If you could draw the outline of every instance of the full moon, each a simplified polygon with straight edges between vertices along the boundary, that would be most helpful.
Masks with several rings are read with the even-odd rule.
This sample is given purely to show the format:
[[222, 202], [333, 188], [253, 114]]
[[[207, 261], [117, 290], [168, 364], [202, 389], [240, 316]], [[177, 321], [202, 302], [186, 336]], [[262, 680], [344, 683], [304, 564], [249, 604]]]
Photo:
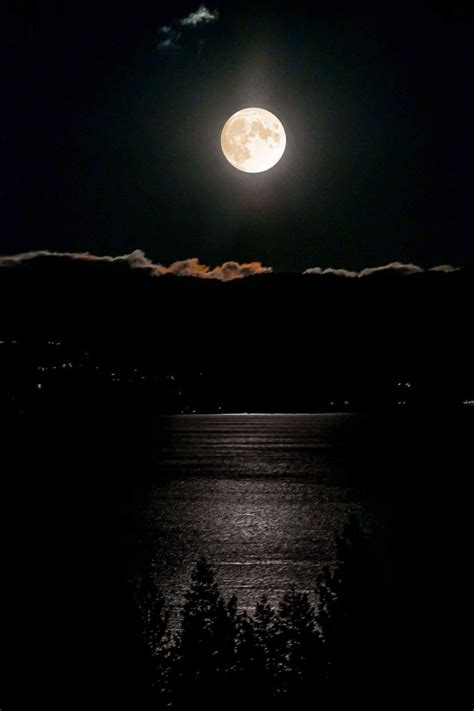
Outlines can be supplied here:
[[247, 173], [256, 173], [265, 171], [273, 167], [280, 159], [285, 151], [286, 143], [286, 135], [282, 124], [276, 116], [267, 110], [253, 107], [240, 110], [232, 115], [224, 125], [221, 136], [221, 145], [225, 158], [236, 168]]

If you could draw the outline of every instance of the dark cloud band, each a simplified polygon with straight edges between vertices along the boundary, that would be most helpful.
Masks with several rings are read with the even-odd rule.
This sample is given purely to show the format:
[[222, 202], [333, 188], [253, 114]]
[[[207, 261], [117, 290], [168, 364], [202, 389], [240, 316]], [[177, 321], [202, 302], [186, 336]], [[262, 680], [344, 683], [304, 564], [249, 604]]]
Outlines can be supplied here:
[[143, 269], [147, 271], [153, 276], [161, 276], [170, 274], [208, 279], [216, 279], [222, 281], [229, 281], [249, 276], [272, 272], [271, 268], [262, 266], [261, 262], [239, 263], [232, 260], [212, 268], [200, 262], [198, 258], [192, 258], [174, 262], [168, 266], [153, 262], [147, 258], [142, 250], [135, 250], [130, 254], [113, 257], [94, 255], [88, 252], [75, 253], [65, 252], [53, 252], [45, 250], [40, 250], [8, 256], [0, 256], [0, 267], [14, 267], [41, 258], [52, 258], [95, 263], [126, 264], [132, 269]]
[[[214, 267], [201, 263], [198, 258], [192, 258], [176, 261], [167, 266], [160, 263], [153, 263], [142, 250], [137, 249], [129, 254], [117, 256], [100, 256], [85, 252], [74, 253], [68, 252], [55, 252], [46, 250], [34, 251], [14, 255], [0, 256], [0, 267], [13, 267], [43, 258], [47, 258], [96, 263], [123, 264], [132, 269], [142, 269], [147, 271], [153, 276], [162, 276], [167, 274], [225, 281], [230, 281], [248, 276], [271, 273], [272, 267], [265, 267], [258, 261], [243, 263], [228, 261]], [[460, 269], [447, 263], [426, 269], [411, 263], [394, 262], [382, 266], [365, 268], [359, 271], [337, 268], [326, 268], [316, 267], [305, 270], [302, 274], [309, 275], [331, 275], [348, 278], [361, 278], [375, 274], [392, 273], [407, 275], [428, 272], [438, 272], [451, 273]]]

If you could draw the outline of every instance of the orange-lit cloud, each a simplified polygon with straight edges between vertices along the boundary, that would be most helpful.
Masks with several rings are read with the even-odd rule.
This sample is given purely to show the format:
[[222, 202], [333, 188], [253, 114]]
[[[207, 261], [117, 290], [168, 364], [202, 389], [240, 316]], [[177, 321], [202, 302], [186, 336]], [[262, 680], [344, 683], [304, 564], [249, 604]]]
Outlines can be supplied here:
[[172, 263], [168, 268], [161, 265], [153, 265], [153, 269], [159, 274], [164, 274], [168, 273], [180, 276], [190, 276], [209, 279], [217, 279], [221, 281], [229, 281], [240, 278], [257, 274], [268, 273], [273, 270], [267, 267], [263, 267], [260, 262], [240, 263], [233, 261], [225, 262], [221, 265], [212, 268], [199, 262], [197, 257]]

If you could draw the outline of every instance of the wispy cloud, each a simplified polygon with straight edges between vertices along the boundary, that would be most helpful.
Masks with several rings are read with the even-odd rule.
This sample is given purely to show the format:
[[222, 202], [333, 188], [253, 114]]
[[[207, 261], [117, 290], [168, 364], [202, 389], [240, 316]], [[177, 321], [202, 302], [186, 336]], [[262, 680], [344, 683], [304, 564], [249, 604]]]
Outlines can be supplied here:
[[217, 9], [211, 11], [203, 4], [201, 4], [197, 11], [191, 13], [187, 16], [179, 20], [179, 25], [186, 26], [195, 27], [201, 24], [208, 24], [217, 21], [219, 17], [219, 13]]
[[160, 50], [175, 49], [180, 47], [179, 43], [182, 33], [179, 28], [194, 29], [199, 26], [209, 24], [217, 21], [219, 17], [219, 13], [217, 9], [211, 10], [205, 5], [201, 4], [197, 10], [178, 20], [171, 25], [165, 25], [160, 28], [160, 39], [157, 44], [157, 48]]
[[314, 267], [308, 269], [303, 272], [303, 274], [319, 275], [323, 275], [330, 274], [337, 276], [350, 277], [355, 277], [359, 276], [359, 272], [351, 271], [346, 269], [340, 268], [328, 268]]
[[43, 258], [47, 258], [66, 259], [76, 261], [92, 262], [115, 263], [127, 263], [131, 268], [148, 267], [152, 265], [151, 261], [147, 258], [142, 250], [136, 250], [129, 254], [115, 257], [94, 255], [89, 252], [81, 252], [77, 253], [71, 252], [60, 252], [44, 250], [40, 250], [10, 255], [0, 256], [0, 267], [9, 267], [14, 266]]
[[178, 48], [179, 46], [178, 39], [179, 41], [179, 34], [174, 35], [176, 36], [169, 37], [157, 43], [157, 48], [162, 50]]
[[213, 279], [226, 282], [254, 275], [269, 273], [273, 270], [268, 267], [263, 267], [260, 262], [241, 263], [230, 261], [214, 267], [209, 266], [201, 263], [197, 257], [174, 262], [168, 266], [153, 262], [146, 256], [142, 250], [135, 250], [129, 254], [114, 257], [94, 255], [88, 252], [75, 253], [65, 252], [52, 252], [45, 250], [41, 250], [12, 255], [0, 256], [0, 268], [13, 267], [18, 266], [46, 258], [87, 263], [124, 264], [131, 269], [142, 269], [148, 271], [153, 276], [162, 276], [169, 274], [185, 277], [194, 277], [204, 279]]
[[160, 28], [160, 33], [161, 39], [157, 44], [157, 48], [161, 50], [171, 49], [179, 47], [179, 41], [181, 33], [172, 27], [167, 25]]
[[447, 264], [443, 264], [434, 267], [429, 270], [429, 271], [440, 272], [449, 273], [454, 272], [459, 270], [459, 267], [455, 267], [451, 265]]
[[324, 275], [331, 274], [337, 276], [352, 278], [359, 278], [372, 275], [378, 273], [396, 273], [404, 275], [408, 275], [418, 273], [422, 273], [428, 271], [443, 272], [447, 273], [456, 271], [460, 268], [447, 264], [436, 266], [429, 269], [425, 269], [417, 265], [410, 263], [393, 262], [383, 266], [365, 268], [359, 271], [355, 271], [339, 268], [327, 268], [315, 267], [305, 270], [303, 274], [318, 275]]

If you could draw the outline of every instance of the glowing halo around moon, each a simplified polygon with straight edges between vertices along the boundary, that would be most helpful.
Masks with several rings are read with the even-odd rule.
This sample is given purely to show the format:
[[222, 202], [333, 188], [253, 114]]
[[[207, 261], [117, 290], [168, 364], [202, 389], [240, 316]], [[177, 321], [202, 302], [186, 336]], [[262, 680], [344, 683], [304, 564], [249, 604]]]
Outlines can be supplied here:
[[225, 157], [233, 166], [239, 170], [250, 173], [262, 172], [271, 169], [281, 158], [286, 148], [286, 135], [282, 123], [275, 115], [264, 109], [253, 107], [240, 110], [235, 113], [226, 121], [221, 134], [221, 146]]

